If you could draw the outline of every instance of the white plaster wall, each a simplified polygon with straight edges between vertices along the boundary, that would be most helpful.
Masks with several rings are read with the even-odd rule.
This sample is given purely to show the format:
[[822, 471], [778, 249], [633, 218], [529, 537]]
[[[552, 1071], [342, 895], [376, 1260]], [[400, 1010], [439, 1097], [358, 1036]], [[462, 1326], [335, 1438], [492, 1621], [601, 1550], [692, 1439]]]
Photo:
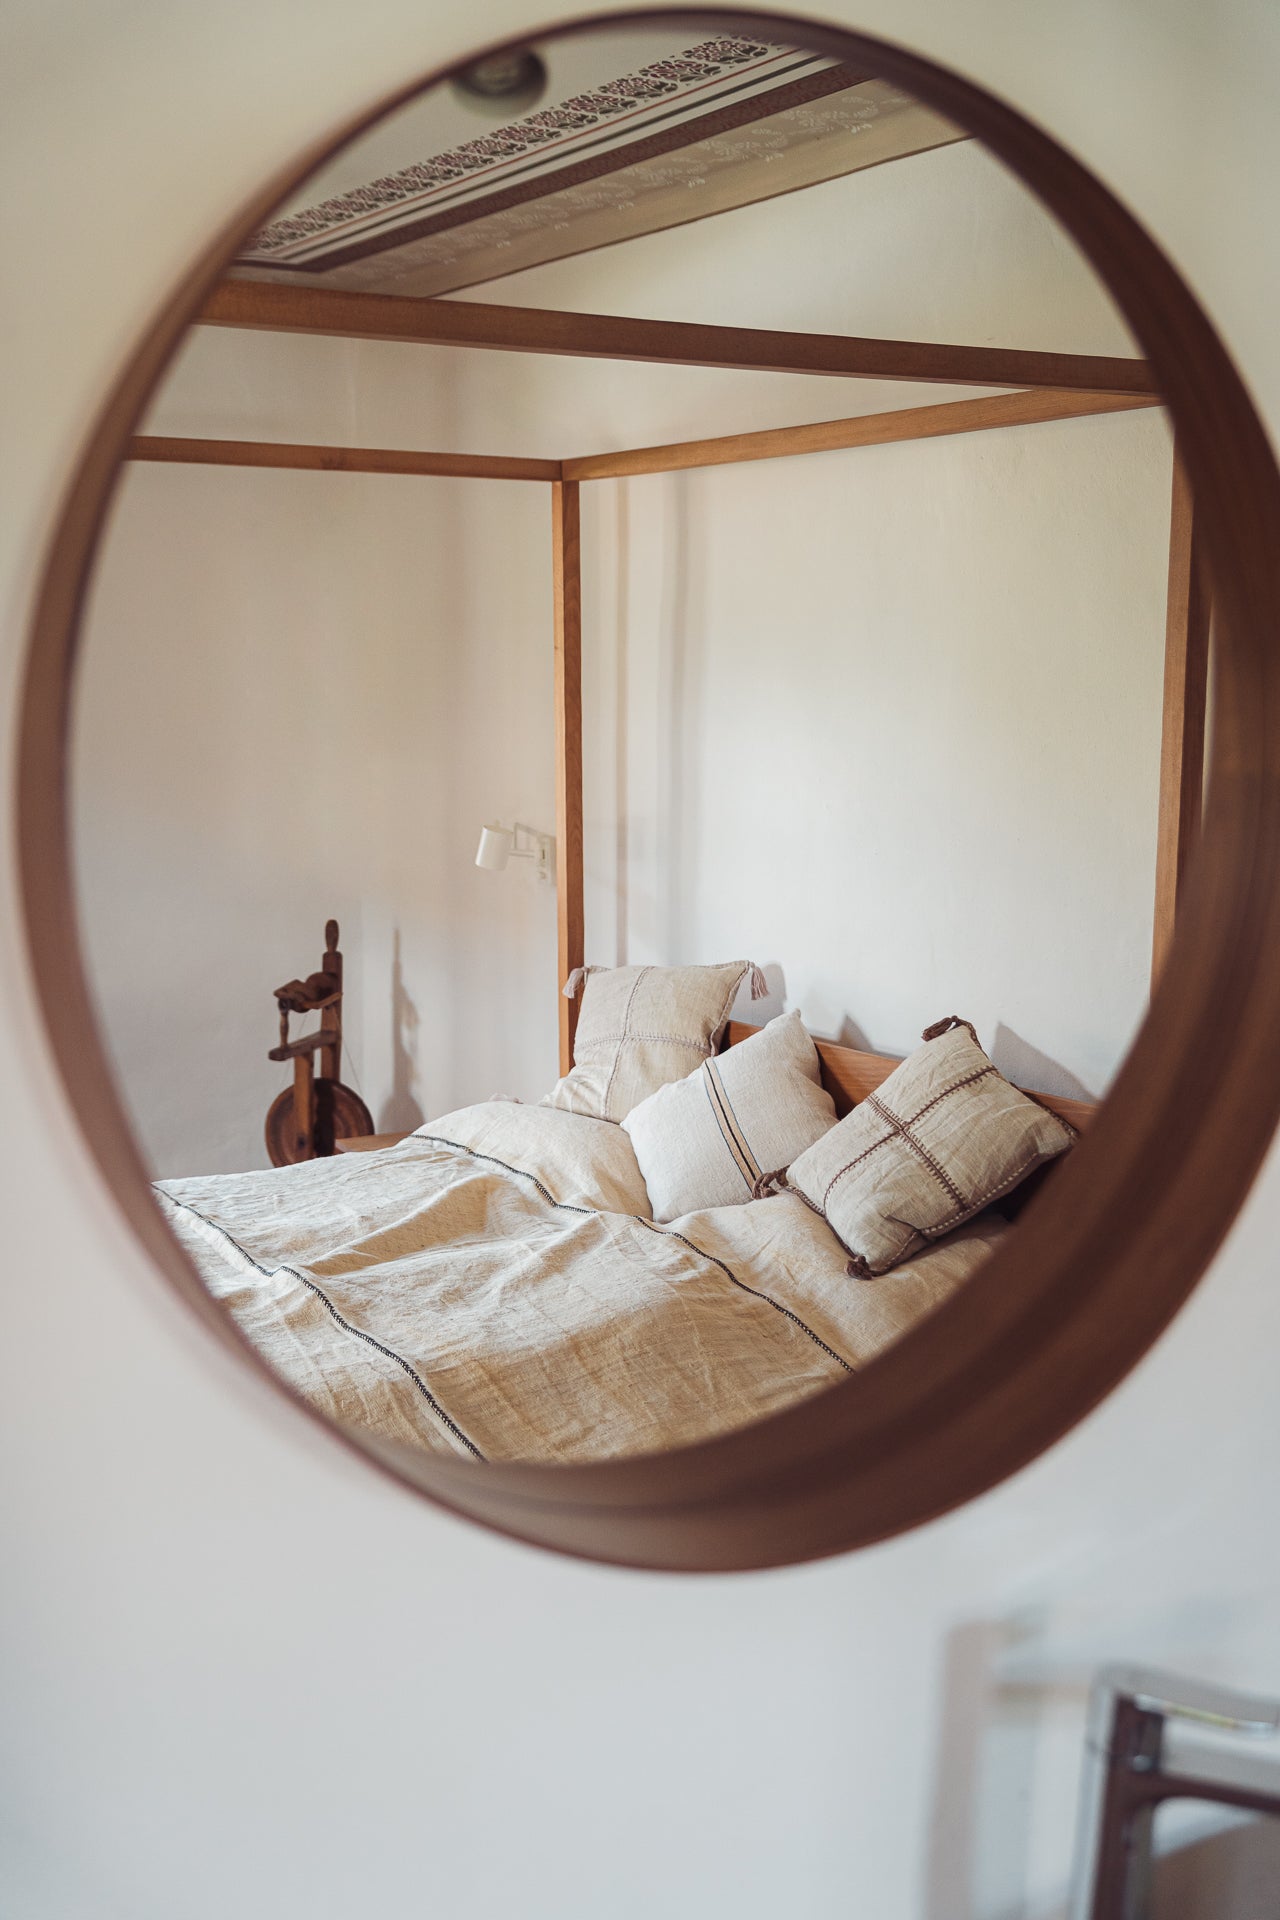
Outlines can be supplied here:
[[[378, 1127], [403, 1129], [500, 1088], [536, 1095], [555, 1073], [555, 890], [518, 868], [501, 887], [471, 864], [480, 820], [498, 813], [551, 826], [550, 674], [544, 637], [551, 621], [547, 491], [485, 486], [464, 504], [450, 482], [136, 466], [127, 474], [96, 585], [79, 697], [74, 782], [82, 921], [104, 1019], [145, 1147], [160, 1173], [266, 1165], [261, 1121], [289, 1074], [266, 1058], [278, 1038], [273, 988], [320, 965], [325, 919], [339, 917], [346, 971], [344, 1078], [364, 1095]], [[239, 382], [278, 388], [268, 353]], [[301, 396], [302, 431], [324, 432], [323, 410]]]
[[[1090, 423], [835, 456], [810, 476], [761, 465], [627, 484], [625, 500], [592, 502], [594, 525], [613, 508], [627, 538], [623, 589], [609, 579], [625, 664], [606, 652], [593, 688], [602, 739], [592, 810], [591, 952], [661, 960], [749, 950], [816, 1031], [888, 1052], [909, 1052], [926, 1024], [952, 1010], [970, 1015], [1006, 1071], [1046, 1090], [1102, 1089], [1145, 1005], [1151, 936], [1169, 449], [1160, 419], [1131, 417], [1090, 433]], [[619, 705], [629, 713], [625, 769], [619, 773], [610, 724]]]
[[[71, 1123], [40, 1034], [17, 940], [9, 843], [0, 924], [5, 1102], [4, 1631], [3, 1906], [32, 1919], [447, 1909], [462, 1915], [872, 1913], [880, 1920], [1005, 1920], [1055, 1913], [1065, 1872], [1080, 1705], [1070, 1689], [1006, 1698], [987, 1679], [987, 1649], [1010, 1633], [1042, 1668], [1128, 1653], [1275, 1688], [1274, 1397], [1280, 1166], [1273, 1160], [1225, 1252], [1187, 1310], [1128, 1384], [1047, 1459], [972, 1508], [905, 1540], [826, 1566], [760, 1577], [678, 1581], [585, 1569], [488, 1538], [368, 1478], [203, 1344], [120, 1225]], [[3, 108], [9, 429], [0, 447], [7, 511], [0, 525], [6, 711], [11, 714], [39, 553], [85, 418], [200, 233], [320, 124], [427, 59], [463, 50], [476, 26], [467, 9], [378, 0], [357, 21], [330, 0], [108, 11], [70, 3], [55, 13], [22, 3], [10, 11]], [[1280, 252], [1269, 217], [1280, 23], [1261, 0], [1232, 0], [1207, 15], [1188, 0], [1009, 9], [995, 0], [866, 0], [858, 18], [975, 72], [1092, 158], [1192, 274], [1272, 421], [1280, 419]], [[530, 18], [514, 0], [496, 0], [486, 33]]]

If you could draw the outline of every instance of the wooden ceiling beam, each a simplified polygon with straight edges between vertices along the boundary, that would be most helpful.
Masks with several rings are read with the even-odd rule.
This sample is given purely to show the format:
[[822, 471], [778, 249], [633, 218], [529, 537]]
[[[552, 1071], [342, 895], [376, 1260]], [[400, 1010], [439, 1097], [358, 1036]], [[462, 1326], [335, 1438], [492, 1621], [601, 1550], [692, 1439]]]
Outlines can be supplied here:
[[321, 289], [240, 279], [223, 281], [199, 316], [203, 324], [260, 330], [629, 361], [972, 386], [1057, 389], [1133, 395], [1155, 393], [1150, 366], [1142, 359], [789, 332], [511, 307], [493, 304]]

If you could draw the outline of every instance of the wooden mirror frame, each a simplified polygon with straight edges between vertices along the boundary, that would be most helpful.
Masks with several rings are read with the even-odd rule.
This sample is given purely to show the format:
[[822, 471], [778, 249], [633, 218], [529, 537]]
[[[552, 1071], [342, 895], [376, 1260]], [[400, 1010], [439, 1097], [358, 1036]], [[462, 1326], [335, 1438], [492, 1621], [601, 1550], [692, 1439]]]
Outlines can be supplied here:
[[1201, 1276], [1249, 1191], [1280, 1113], [1280, 478], [1263, 427], [1213, 327], [1171, 264], [1108, 190], [1046, 134], [976, 85], [898, 46], [792, 15], [651, 7], [572, 21], [521, 37], [542, 42], [587, 30], [678, 24], [796, 42], [893, 81], [979, 138], [1072, 234], [1133, 330], [1171, 411], [1212, 573], [1215, 616], [1215, 698], [1204, 825], [1173, 943], [1144, 1023], [1089, 1134], [987, 1266], [918, 1329], [849, 1381], [751, 1427], [682, 1451], [582, 1466], [484, 1465], [404, 1452], [332, 1426], [275, 1377], [207, 1293], [163, 1223], [112, 1075], [88, 990], [74, 907], [68, 811], [68, 733], [79, 628], [95, 550], [130, 437], [178, 345], [243, 241], [287, 194], [352, 137], [454, 69], [442, 67], [330, 133], [269, 184], [206, 247], [149, 329], [91, 431], [57, 521], [34, 618], [21, 712], [18, 835], [26, 939], [49, 1039], [73, 1109], [103, 1175], [139, 1239], [207, 1328], [334, 1438], [440, 1505], [515, 1537], [590, 1559], [668, 1570], [744, 1569], [804, 1561], [881, 1540], [961, 1505], [1033, 1460], [1108, 1394], [1158, 1337]]

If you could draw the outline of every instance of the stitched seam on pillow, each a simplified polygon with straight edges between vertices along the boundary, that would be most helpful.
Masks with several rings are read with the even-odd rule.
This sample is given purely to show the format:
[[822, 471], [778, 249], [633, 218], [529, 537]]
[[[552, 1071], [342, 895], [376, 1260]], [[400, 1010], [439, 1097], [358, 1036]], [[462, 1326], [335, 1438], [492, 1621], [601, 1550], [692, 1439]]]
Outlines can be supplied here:
[[[712, 1042], [697, 1039], [691, 1035], [654, 1032], [645, 1030], [631, 1031], [630, 1024], [631, 1006], [644, 974], [655, 969], [646, 966], [640, 969], [628, 998], [623, 1027], [620, 1031], [606, 1033], [575, 1045], [575, 1065], [578, 1052], [585, 1053], [615, 1044], [620, 1048], [628, 1042], [682, 1046], [706, 1057], [715, 1054], [714, 1040], [722, 1031], [742, 981], [749, 969], [749, 963], [745, 963], [732, 984], [712, 1030]], [[619, 1062], [616, 1058], [604, 1099], [606, 1105]]]
[[[1045, 1158], [1034, 1146], [1017, 1166], [1015, 1171], [987, 1191], [960, 1215], [947, 1217], [940, 1225], [928, 1231], [929, 1238], [945, 1233], [1008, 1192], [1038, 1165], [1043, 1164]], [[1059, 1157], [1055, 1154], [1046, 1157], [1051, 1158]]]
[[738, 1137], [747, 1162], [752, 1186], [762, 1176], [764, 1169], [760, 1166], [737, 1114], [719, 1071], [714, 1055], [705, 1064], [707, 1072], [713, 1076], [718, 1095], [723, 1102]]
[[791, 1194], [798, 1199], [812, 1212], [830, 1225], [829, 1219], [823, 1206], [813, 1201], [798, 1187], [793, 1186], [788, 1182], [783, 1190]]
[[708, 1057], [701, 1069], [704, 1086], [715, 1124], [749, 1192], [760, 1177], [762, 1170], [757, 1163], [735, 1114], [713, 1060]]
[[911, 1131], [911, 1123], [903, 1121], [873, 1093], [866, 1096], [866, 1101], [880, 1117], [894, 1127], [907, 1146], [915, 1151], [928, 1170], [933, 1173], [957, 1207], [962, 1208], [967, 1204], [964, 1195], [946, 1173], [935, 1157]]
[[[875, 1094], [867, 1096], [862, 1105], [870, 1104], [882, 1117], [890, 1120], [893, 1130], [869, 1146], [832, 1176], [824, 1191], [822, 1204], [824, 1209], [836, 1183], [859, 1165], [874, 1151], [897, 1137], [896, 1129], [904, 1125]], [[904, 1124], [908, 1127], [914, 1125], [949, 1095], [996, 1071], [995, 1066], [990, 1065], [946, 1087], [929, 1101]], [[923, 1156], [928, 1160], [927, 1151], [920, 1149]], [[960, 1197], [955, 1189], [951, 1188], [956, 1198]], [[946, 1185], [945, 1176], [939, 1175]]]
[[585, 1044], [584, 1051], [614, 1043], [656, 1043], [680, 1046], [703, 1055], [710, 1055], [714, 1050], [710, 1045], [689, 1036], [643, 1030], [625, 1030], [604, 1034]]
[[627, 1038], [633, 1002], [641, 982], [650, 968], [642, 967], [638, 972], [632, 986], [626, 1005], [623, 1022], [623, 1032], [619, 1039], [610, 1073], [601, 1103], [602, 1110], [607, 1118], [612, 1089], [618, 1069], [623, 1047]]
[[[913, 1126], [942, 1101], [955, 1092], [963, 1089], [992, 1074], [997, 1074], [998, 1070], [993, 1064], [984, 1067], [945, 1087], [904, 1123], [909, 1126]], [[881, 1104], [876, 1093], [866, 1097]]]
[[[918, 1238], [927, 1244], [940, 1238], [972, 1218], [1018, 1185], [1036, 1166], [1044, 1164], [1046, 1159], [1058, 1158], [1058, 1154], [1043, 1155], [1033, 1146], [1008, 1176], [987, 1191], [972, 1203], [946, 1217], [939, 1223], [928, 1229], [912, 1226], [910, 1230], [912, 1238]], [[904, 1250], [896, 1255], [891, 1265], [899, 1265], [912, 1243], [910, 1238], [904, 1245]]]
[[852, 1160], [834, 1174], [824, 1190], [823, 1197], [819, 1210], [825, 1214], [826, 1204], [833, 1189], [837, 1182], [859, 1165], [878, 1149], [888, 1144], [897, 1136], [890, 1130], [879, 1139], [873, 1142]]
[[713, 1075], [712, 1060], [706, 1059], [700, 1071], [704, 1090], [715, 1128], [735, 1167], [748, 1187], [752, 1184], [745, 1170], [742, 1148], [722, 1100], [722, 1091]]
[[[955, 1210], [927, 1232], [926, 1239], [938, 1237], [967, 1220], [1017, 1185], [1026, 1174], [1047, 1158], [1033, 1144], [1028, 1154], [1011, 1174], [974, 1200], [965, 1201], [959, 1190], [947, 1178], [939, 1166], [930, 1159], [930, 1164], [958, 1204]], [[990, 1065], [945, 1088], [913, 1116], [903, 1129], [905, 1137], [918, 1147], [923, 1157], [929, 1158], [925, 1150], [907, 1130], [953, 1092], [960, 1090], [999, 1070]], [[873, 1093], [866, 1099], [885, 1120], [896, 1118]], [[1041, 1108], [1052, 1119], [1058, 1119], [1049, 1109]]]

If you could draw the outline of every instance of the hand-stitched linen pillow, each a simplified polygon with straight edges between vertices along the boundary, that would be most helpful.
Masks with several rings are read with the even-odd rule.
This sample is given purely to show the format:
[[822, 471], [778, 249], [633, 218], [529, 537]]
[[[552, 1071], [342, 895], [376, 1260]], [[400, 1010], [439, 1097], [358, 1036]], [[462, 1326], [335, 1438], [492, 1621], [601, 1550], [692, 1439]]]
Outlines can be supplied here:
[[836, 1123], [834, 1105], [821, 1084], [818, 1054], [797, 1012], [777, 1016], [756, 1035], [723, 1053], [708, 1057], [687, 1078], [663, 1086], [633, 1108], [621, 1123], [630, 1136], [649, 1194], [652, 1217], [662, 1223], [691, 1212], [746, 1202], [767, 1169], [789, 1165]]
[[746, 961], [738, 961], [720, 966], [588, 968], [575, 971], [563, 990], [568, 998], [582, 990], [572, 1067], [541, 1103], [619, 1122], [639, 1103], [664, 1084], [684, 1078], [713, 1053], [743, 979], [750, 971], [753, 999], [768, 991], [763, 976]]
[[787, 1170], [786, 1184], [821, 1213], [851, 1254], [850, 1271], [866, 1276], [882, 1274], [929, 1241], [940, 1238], [1010, 1190], [1039, 1164], [1066, 1150], [1077, 1136], [1066, 1123], [1009, 1084], [978, 1044], [972, 1026], [954, 1018], [926, 1030], [925, 1043]]

